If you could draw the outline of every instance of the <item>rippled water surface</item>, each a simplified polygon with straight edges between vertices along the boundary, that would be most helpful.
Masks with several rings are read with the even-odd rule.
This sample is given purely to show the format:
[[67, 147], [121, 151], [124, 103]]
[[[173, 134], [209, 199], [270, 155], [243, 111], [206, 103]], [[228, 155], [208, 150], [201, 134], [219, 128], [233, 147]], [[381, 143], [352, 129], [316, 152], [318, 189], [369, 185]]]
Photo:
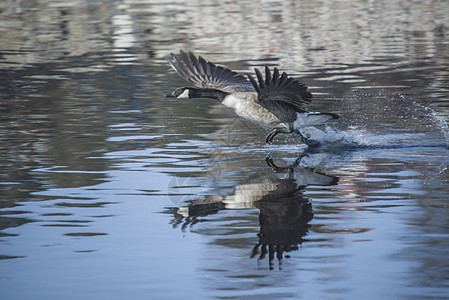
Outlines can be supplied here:
[[[0, 299], [445, 299], [449, 296], [449, 128], [449, 1], [243, 1], [231, 2], [188, 1], [4, 1], [0, 3]], [[172, 71], [164, 57], [181, 49], [192, 51], [212, 61], [244, 73], [266, 64], [303, 79], [315, 96], [310, 109], [338, 113], [342, 118], [323, 128], [311, 128], [306, 133], [322, 144], [310, 149], [293, 136], [277, 136], [272, 146], [264, 143], [266, 132], [236, 117], [232, 112], [210, 99], [184, 100], [162, 98], [163, 94], [188, 84]]]

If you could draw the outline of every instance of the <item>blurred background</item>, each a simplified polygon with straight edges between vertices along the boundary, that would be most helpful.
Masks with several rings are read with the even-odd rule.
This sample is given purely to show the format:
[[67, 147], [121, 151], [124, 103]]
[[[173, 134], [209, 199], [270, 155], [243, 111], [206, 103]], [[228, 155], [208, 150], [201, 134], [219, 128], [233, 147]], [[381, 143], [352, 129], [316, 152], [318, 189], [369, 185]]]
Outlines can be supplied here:
[[[449, 112], [449, 2], [442, 0], [419, 1], [225, 1], [67, 0], [61, 1], [5, 0], [0, 3], [0, 235], [0, 297], [6, 299], [151, 299], [301, 299], [322, 298], [445, 299], [449, 292], [448, 124]], [[278, 136], [272, 146], [264, 144], [266, 132], [236, 117], [233, 112], [208, 99], [183, 101], [161, 97], [177, 87], [189, 85], [171, 69], [165, 58], [181, 49], [194, 52], [208, 60], [244, 74], [253, 72], [253, 67], [277, 67], [307, 84], [315, 97], [310, 109], [339, 113], [340, 121], [308, 132], [325, 146], [310, 150], [295, 136]]]

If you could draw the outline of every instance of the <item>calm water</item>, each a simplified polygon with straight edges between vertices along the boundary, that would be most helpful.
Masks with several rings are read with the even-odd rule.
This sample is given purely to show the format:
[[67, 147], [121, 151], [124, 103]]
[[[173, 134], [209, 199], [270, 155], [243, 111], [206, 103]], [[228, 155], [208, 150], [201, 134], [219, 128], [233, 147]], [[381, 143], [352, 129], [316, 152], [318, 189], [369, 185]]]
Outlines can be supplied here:
[[[449, 299], [449, 13], [449, 1], [262, 1], [213, 2], [207, 1], [58, 1], [2, 1], [0, 7], [0, 299], [371, 299]], [[267, 64], [299, 77], [309, 85], [315, 96], [312, 109], [340, 113], [341, 121], [307, 132], [326, 146], [310, 150], [293, 137], [279, 136], [273, 145], [264, 145], [265, 132], [235, 117], [233, 113], [209, 99], [186, 101], [163, 98], [163, 94], [187, 84], [168, 67], [165, 56], [182, 48], [243, 73]]]

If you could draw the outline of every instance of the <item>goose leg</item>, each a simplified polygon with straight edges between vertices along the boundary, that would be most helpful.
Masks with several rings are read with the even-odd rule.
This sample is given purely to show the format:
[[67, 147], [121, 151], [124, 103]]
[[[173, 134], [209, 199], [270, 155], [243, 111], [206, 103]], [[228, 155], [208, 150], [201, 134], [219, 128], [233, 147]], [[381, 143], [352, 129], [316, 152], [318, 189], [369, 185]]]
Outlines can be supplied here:
[[292, 131], [294, 130], [283, 128], [275, 128], [270, 132], [266, 138], [266, 143], [268, 144], [272, 144], [272, 142], [275, 136], [280, 133], [286, 133], [286, 134], [294, 132]]

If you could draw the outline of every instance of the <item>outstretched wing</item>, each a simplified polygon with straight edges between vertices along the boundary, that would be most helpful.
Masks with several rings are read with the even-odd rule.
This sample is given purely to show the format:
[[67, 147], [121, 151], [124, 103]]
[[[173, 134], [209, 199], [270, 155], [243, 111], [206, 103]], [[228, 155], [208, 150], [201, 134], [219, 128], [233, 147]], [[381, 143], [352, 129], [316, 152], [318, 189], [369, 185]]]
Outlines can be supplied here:
[[179, 54], [175, 54], [171, 53], [167, 59], [171, 66], [182, 78], [196, 86], [202, 88], [213, 88], [228, 92], [241, 92], [245, 91], [254, 92], [253, 86], [251, 84], [244, 76], [225, 68], [218, 66], [213, 63], [207, 61], [200, 56], [196, 57], [192, 52], [185, 53], [181, 49]]
[[285, 72], [280, 76], [277, 68], [274, 68], [273, 75], [271, 73], [267, 65], [265, 68], [265, 80], [264, 80], [260, 71], [256, 67], [255, 70], [258, 82], [250, 75], [248, 73], [248, 77], [254, 88], [258, 94], [258, 100], [261, 105], [269, 105], [274, 101], [281, 105], [286, 105], [292, 107], [296, 110], [303, 110], [305, 105], [311, 102], [313, 96], [308, 90], [307, 86], [303, 83], [293, 78], [289, 77]]

